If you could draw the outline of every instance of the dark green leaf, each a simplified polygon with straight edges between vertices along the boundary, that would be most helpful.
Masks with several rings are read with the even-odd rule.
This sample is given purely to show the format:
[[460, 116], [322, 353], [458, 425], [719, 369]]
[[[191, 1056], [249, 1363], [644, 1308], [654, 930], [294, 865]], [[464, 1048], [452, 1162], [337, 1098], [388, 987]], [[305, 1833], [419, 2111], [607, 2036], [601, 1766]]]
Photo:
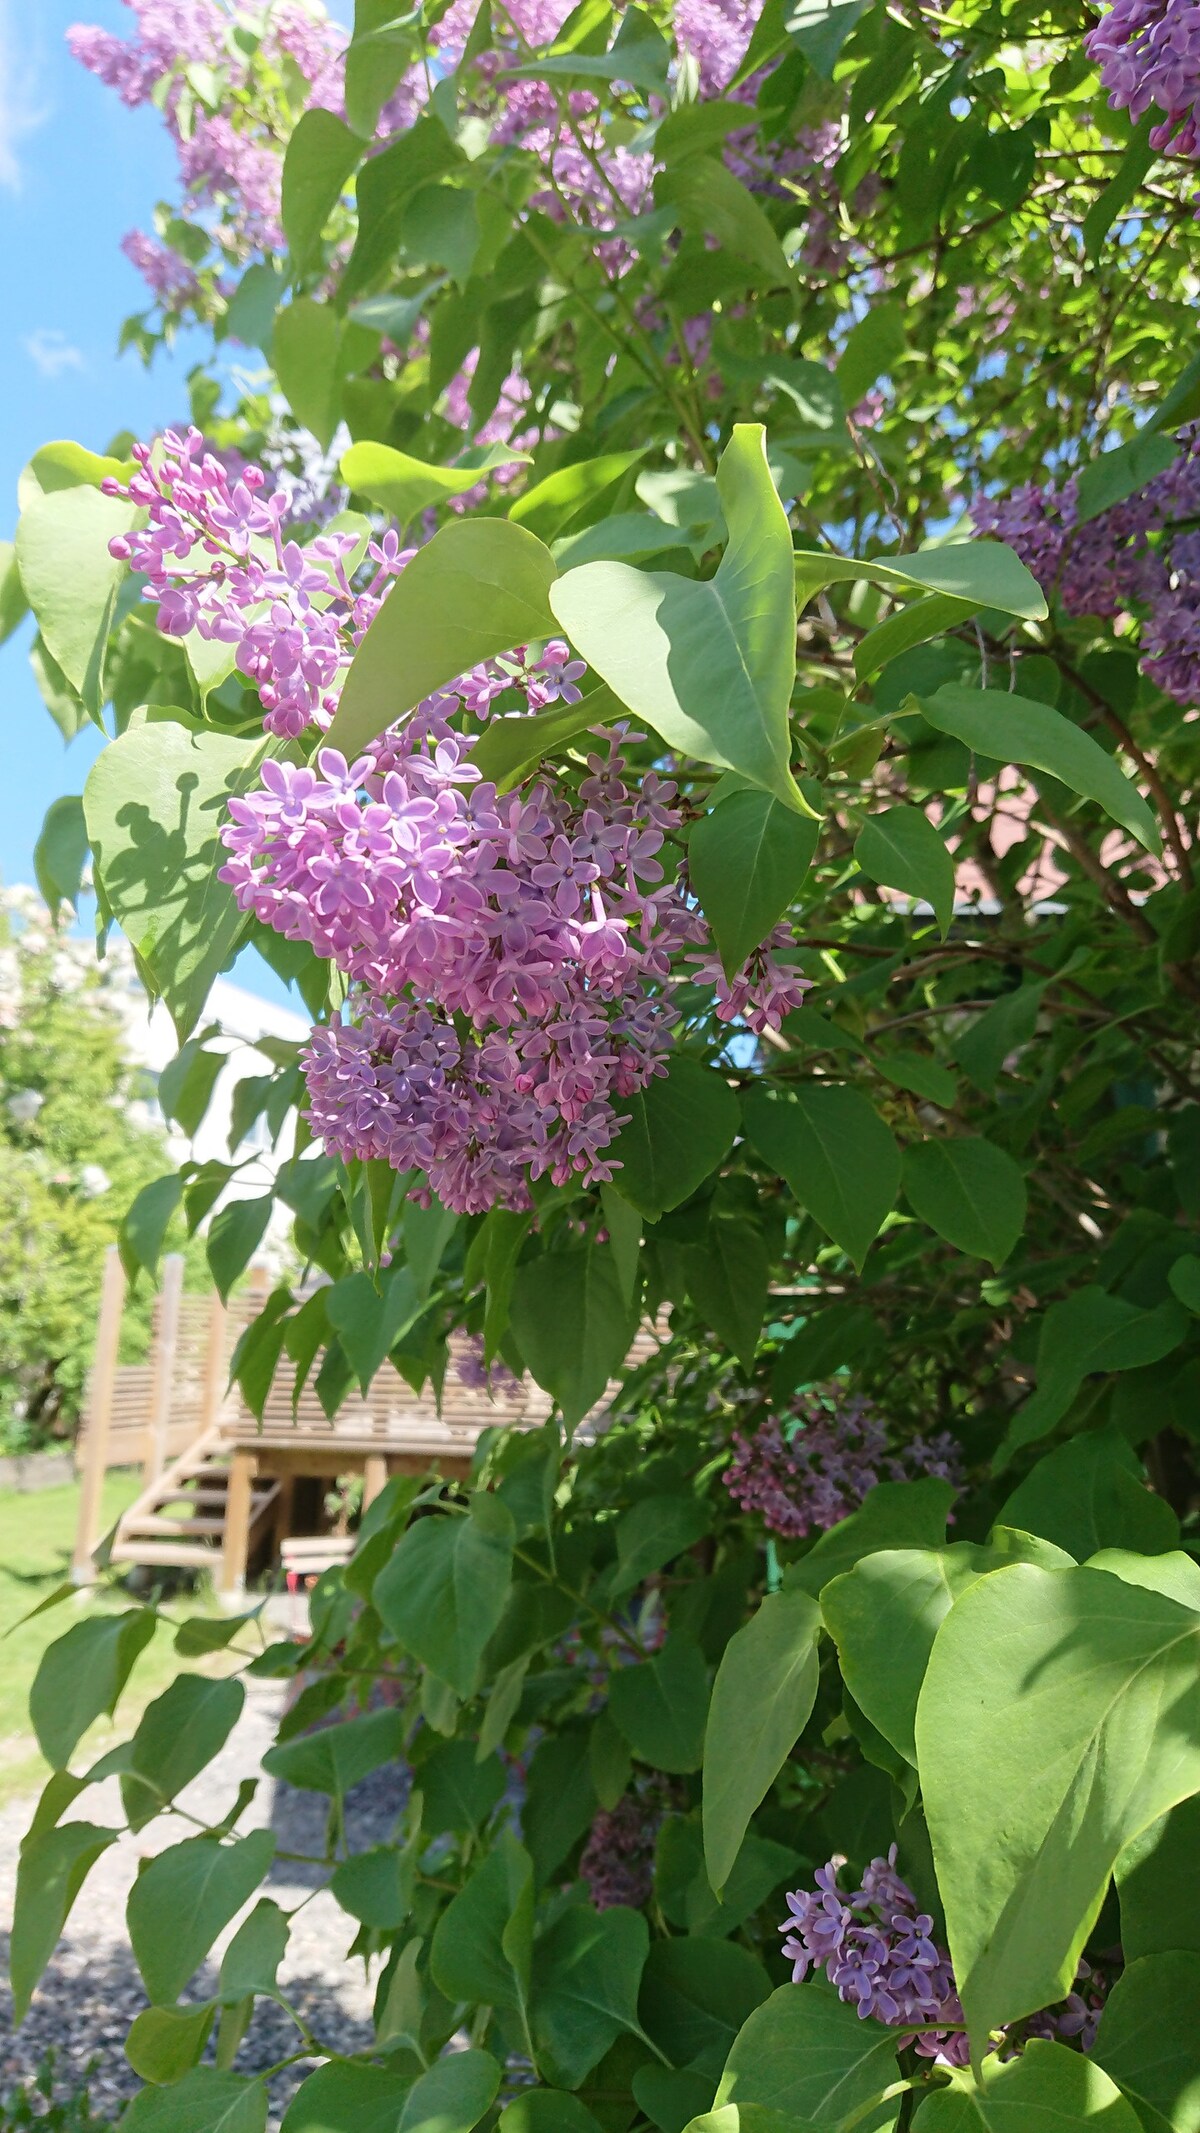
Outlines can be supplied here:
[[911, 1146], [904, 1157], [903, 1188], [914, 1213], [957, 1249], [1000, 1266], [1008, 1258], [1024, 1228], [1027, 1211], [1025, 1180], [1011, 1157], [983, 1137], [964, 1135], [928, 1140]]
[[363, 151], [362, 141], [330, 110], [315, 108], [304, 112], [292, 132], [284, 156], [282, 179], [282, 221], [293, 271], [303, 273], [315, 253], [325, 227]]
[[29, 1713], [42, 1753], [53, 1768], [64, 1769], [81, 1737], [98, 1716], [112, 1713], [138, 1656], [153, 1637], [157, 1619], [150, 1609], [136, 1608], [113, 1615], [107, 1613], [77, 1623], [44, 1651], [29, 1694]]
[[643, 1090], [622, 1101], [634, 1115], [610, 1147], [611, 1160], [620, 1165], [615, 1181], [617, 1190], [651, 1220], [681, 1204], [714, 1170], [730, 1148], [738, 1129], [738, 1102], [723, 1075], [683, 1054], [674, 1057], [666, 1075], [654, 1077]]
[[528, 1260], [517, 1271], [511, 1294], [511, 1321], [520, 1350], [534, 1378], [556, 1400], [568, 1429], [573, 1428], [603, 1396], [607, 1384], [623, 1365], [637, 1325], [636, 1306], [628, 1300], [610, 1246], [589, 1242], [578, 1247]]
[[1150, 809], [1113, 760], [1088, 733], [1045, 704], [1001, 690], [979, 690], [948, 683], [931, 695], [920, 699], [920, 711], [938, 731], [949, 734], [976, 753], [1040, 770], [1058, 779], [1072, 791], [1096, 803], [1153, 854], [1161, 849], [1158, 829]]
[[752, 1089], [745, 1106], [746, 1132], [758, 1151], [783, 1175], [798, 1201], [860, 1268], [884, 1219], [894, 1206], [900, 1185], [900, 1153], [890, 1132], [866, 1098], [850, 1087], [806, 1082], [786, 1097]]
[[938, 831], [920, 807], [896, 806], [869, 817], [857, 839], [853, 854], [862, 871], [879, 884], [898, 889], [916, 899], [930, 903], [944, 939], [954, 910], [955, 876], [954, 861]]
[[22, 2023], [33, 1993], [53, 1953], [64, 1924], [89, 1870], [120, 1832], [79, 1821], [72, 1821], [28, 1835], [21, 1847], [17, 1875], [9, 1961], [14, 2025]]
[[514, 1525], [510, 1514], [496, 1498], [480, 1495], [472, 1498], [469, 1516], [421, 1518], [408, 1528], [373, 1588], [374, 1603], [387, 1627], [408, 1651], [464, 1698], [474, 1693], [484, 1648], [500, 1621], [510, 1588]]
[[732, 975], [764, 940], [796, 898], [816, 849], [819, 824], [801, 817], [765, 791], [748, 789], [731, 793], [697, 823], [688, 843], [689, 880], [712, 930], [727, 977]]
[[342, 1720], [269, 1749], [262, 1761], [266, 1773], [299, 1788], [340, 1797], [372, 1771], [402, 1756], [408, 1726], [403, 1711], [386, 1709]]
[[1103, 1548], [1129, 1548], [1155, 1556], [1178, 1545], [1178, 1522], [1168, 1504], [1148, 1491], [1137, 1456], [1117, 1430], [1101, 1430], [1077, 1436], [1044, 1456], [996, 1514], [998, 1524], [1045, 1537], [1082, 1562]]
[[896, 2077], [896, 2036], [873, 2019], [861, 2020], [856, 2010], [838, 1999], [832, 1989], [815, 1980], [801, 1988], [783, 1985], [748, 2018], [731, 2051], [717, 2093], [717, 2104], [761, 2105], [833, 2133], [843, 2121], [875, 2099]]
[[82, 797], [75, 795], [65, 795], [53, 801], [47, 811], [34, 851], [34, 867], [38, 888], [55, 920], [62, 904], [77, 905], [83, 871], [90, 849], [83, 811]]
[[227, 1302], [231, 1289], [246, 1269], [266, 1234], [274, 1202], [271, 1194], [260, 1197], [230, 1201], [215, 1214], [209, 1228], [206, 1243], [206, 1255], [216, 1288], [223, 1302]]
[[612, 1675], [609, 1692], [610, 1715], [636, 1757], [655, 1768], [669, 1773], [687, 1773], [699, 1769], [703, 1758], [709, 1689], [701, 1648], [682, 1636], [672, 1636], [659, 1653], [646, 1662], [622, 1668]]
[[271, 1865], [276, 1841], [272, 1831], [260, 1829], [229, 1845], [208, 1836], [187, 1839], [144, 1863], [128, 1899], [127, 1918], [130, 1941], [150, 1999], [158, 2005], [174, 2005], [220, 1933], [253, 1894]]
[[858, 1561], [877, 1550], [897, 1548], [938, 1548], [944, 1543], [947, 1516], [957, 1494], [951, 1484], [933, 1477], [907, 1482], [881, 1482], [870, 1490], [859, 1509], [821, 1535], [800, 1561], [787, 1569], [786, 1586], [817, 1597], [831, 1579], [853, 1568]]
[[135, 2097], [121, 2119], [121, 2133], [265, 2133], [269, 2095], [265, 2083], [205, 2066], [194, 2069], [169, 2088], [146, 2088]]
[[135, 2018], [126, 2040], [125, 2051], [130, 2064], [142, 2080], [164, 2086], [178, 2082], [197, 2064], [204, 2050], [216, 2011], [216, 2002], [209, 2002], [186, 2008], [147, 2008]]
[[135, 1733], [123, 1789], [131, 1828], [137, 1829], [205, 1769], [226, 1742], [242, 1710], [245, 1692], [239, 1680], [212, 1679], [196, 1674], [181, 1674], [145, 1710]]
[[538, 2066], [551, 2080], [571, 2089], [578, 2086], [620, 2034], [637, 2032], [638, 1993], [649, 1940], [647, 1924], [641, 1914], [618, 1906], [598, 1914], [583, 1908], [569, 1908], [535, 1945], [532, 2005]]

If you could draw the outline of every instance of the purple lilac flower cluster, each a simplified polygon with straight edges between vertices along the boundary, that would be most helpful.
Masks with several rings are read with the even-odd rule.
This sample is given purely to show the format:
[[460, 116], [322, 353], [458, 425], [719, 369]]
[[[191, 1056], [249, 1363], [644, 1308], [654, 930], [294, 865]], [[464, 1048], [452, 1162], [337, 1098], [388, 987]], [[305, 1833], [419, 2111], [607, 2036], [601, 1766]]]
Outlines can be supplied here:
[[839, 1861], [835, 1858], [815, 1873], [815, 1890], [787, 1893], [788, 1916], [778, 1929], [785, 1937], [781, 1951], [793, 1965], [793, 1983], [803, 1982], [811, 1969], [823, 1969], [843, 2001], [856, 2007], [860, 2018], [874, 2017], [889, 2026], [904, 2028], [920, 2054], [953, 2065], [966, 2065], [969, 2054], [951, 1962], [933, 1940], [933, 1920], [918, 1910], [916, 1898], [895, 1870], [896, 1846], [886, 1857], [871, 1860], [858, 1890], [846, 1895], [838, 1884]]
[[[860, 2019], [871, 2017], [908, 2033], [901, 2041], [914, 2043], [917, 2054], [951, 2067], [968, 2064], [969, 2048], [951, 1960], [935, 1941], [933, 1919], [919, 1910], [916, 1897], [896, 1872], [897, 1847], [893, 1844], [886, 1858], [873, 1858], [857, 1891], [844, 1893], [837, 1878], [845, 1860], [835, 1857], [815, 1873], [815, 1888], [787, 1893], [788, 1916], [779, 1927], [784, 1957], [793, 1963], [793, 1983], [802, 1983], [811, 1971], [823, 1970], [843, 2001], [856, 2006]], [[1060, 2006], [1040, 2011], [1008, 2031], [1000, 2056], [1010, 2056], [1030, 2037], [1076, 2042], [1087, 2052], [1094, 2040], [1107, 1989], [1105, 1980], [1081, 1960], [1072, 1992]]]
[[1005, 541], [1021, 556], [1047, 593], [1056, 593], [1067, 613], [1111, 619], [1125, 610], [1144, 611], [1140, 642], [1141, 668], [1167, 696], [1188, 707], [1200, 704], [1200, 532], [1194, 529], [1200, 514], [1200, 427], [1182, 434], [1180, 457], [1134, 495], [1080, 526], [1078, 519], [1078, 484], [1074, 476], [1062, 484], [1027, 484], [1003, 498], [978, 500], [971, 509], [976, 529]]
[[[193, 219], [204, 212], [215, 219], [212, 233], [233, 258], [284, 246], [280, 212], [282, 169], [280, 111], [263, 103], [263, 85], [270, 70], [282, 84], [288, 69], [297, 70], [303, 81], [304, 105], [341, 109], [346, 33], [306, 0], [281, 0], [265, 8], [239, 8], [236, 21], [220, 0], [126, 0], [136, 25], [129, 39], [95, 26], [77, 24], [66, 33], [71, 54], [133, 107], [157, 100], [175, 144], [185, 195], [183, 213]], [[195, 293], [197, 280], [178, 252], [136, 229], [124, 238], [122, 248], [166, 305]], [[191, 94], [187, 76], [198, 68], [209, 70], [221, 84], [221, 108], [211, 108]], [[232, 33], [236, 27], [247, 33], [241, 42]]]
[[455, 1348], [454, 1365], [459, 1382], [465, 1389], [483, 1391], [493, 1398], [498, 1394], [504, 1397], [516, 1396], [521, 1390], [521, 1382], [501, 1358], [495, 1358], [490, 1365], [486, 1362], [483, 1336], [468, 1336]]
[[[451, 727], [463, 697], [447, 690], [350, 766], [334, 750], [321, 750], [315, 767], [266, 763], [261, 791], [230, 804], [228, 880], [242, 908], [336, 963], [354, 985], [347, 1017], [314, 1031], [305, 1057], [310, 1119], [328, 1147], [346, 1157], [376, 1157], [424, 1172], [445, 1205], [465, 1211], [528, 1205], [528, 1175], [602, 1182], [614, 1174], [606, 1153], [625, 1120], [620, 1103], [664, 1070], [675, 1011], [665, 991], [677, 951], [706, 939], [703, 919], [664, 878], [659, 849], [679, 820], [673, 787], [651, 774], [630, 788], [616, 737], [590, 759], [578, 793], [544, 781], [504, 799], [471, 768], [472, 741]], [[766, 958], [757, 971], [755, 1005], [780, 1019], [797, 1001], [797, 980]]]
[[655, 1849], [662, 1822], [671, 1803], [665, 1786], [649, 1781], [625, 1793], [613, 1809], [600, 1811], [594, 1820], [579, 1860], [579, 1871], [597, 1911], [619, 1906], [641, 1909], [649, 1899], [653, 1889]]
[[1200, 159], [1200, 7], [1195, 0], [1118, 0], [1085, 39], [1086, 51], [1100, 65], [1102, 85], [1108, 90], [1111, 108], [1127, 108], [1133, 121], [1137, 121], [1154, 105], [1166, 115], [1150, 130], [1150, 142], [1155, 151]]
[[111, 477], [104, 484], [106, 493], [124, 496], [148, 510], [148, 525], [110, 542], [111, 552], [145, 574], [149, 596], [158, 601], [158, 627], [169, 636], [190, 634], [236, 646], [237, 669], [259, 690], [269, 731], [295, 738], [309, 723], [329, 724], [345, 669], [389, 587], [411, 555], [390, 532], [367, 547], [371, 576], [355, 589], [345, 566], [359, 543], [355, 535], [324, 533], [303, 546], [283, 536], [291, 507], [286, 489], [271, 486], [262, 468], [248, 463], [231, 471], [194, 428], [183, 436], [167, 430], [159, 447], [134, 446], [138, 469], [126, 487]]
[[814, 1397], [798, 1400], [784, 1423], [772, 1416], [751, 1435], [733, 1434], [735, 1455], [724, 1475], [725, 1487], [741, 1509], [759, 1514], [768, 1530], [783, 1537], [799, 1538], [831, 1528], [859, 1506], [871, 1488], [883, 1480], [903, 1481], [924, 1474], [944, 1479], [961, 1488], [964, 1477], [958, 1448], [948, 1431], [892, 1447], [882, 1418], [866, 1400], [835, 1392], [828, 1402]]

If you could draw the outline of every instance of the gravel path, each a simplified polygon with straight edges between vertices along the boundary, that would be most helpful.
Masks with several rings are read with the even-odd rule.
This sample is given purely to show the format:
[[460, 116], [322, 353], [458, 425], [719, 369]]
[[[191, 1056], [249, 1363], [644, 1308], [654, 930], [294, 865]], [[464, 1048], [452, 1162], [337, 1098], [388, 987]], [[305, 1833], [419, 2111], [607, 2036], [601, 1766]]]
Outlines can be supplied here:
[[[7, 1951], [19, 1843], [34, 1803], [28, 1799], [0, 1811], [0, 2090], [34, 2070], [48, 2046], [55, 2046], [64, 2080], [79, 2080], [93, 2056], [100, 2061], [90, 2083], [94, 2107], [117, 2115], [120, 2104], [139, 2087], [121, 2048], [131, 2021], [147, 2000], [124, 1933], [124, 1907], [140, 1860], [195, 1832], [193, 1825], [165, 1816], [135, 1836], [125, 1835], [97, 1861], [71, 1913], [64, 1936], [19, 2033], [13, 2034], [7, 1981]], [[279, 1976], [280, 1986], [322, 2037], [341, 2049], [357, 2049], [371, 2041], [372, 1984], [365, 1981], [362, 1964], [343, 1961], [356, 1928], [322, 1889], [298, 1911]], [[246, 1707], [223, 1752], [181, 1796], [181, 1805], [211, 1823], [229, 1811], [241, 1779], [257, 1773], [260, 1759], [273, 1740], [284, 1692], [278, 1683], [246, 1680]], [[263, 1779], [238, 1831], [270, 1825], [283, 1850], [321, 1851], [327, 1805], [320, 1797]], [[402, 1803], [395, 1772], [385, 1769], [370, 1776], [346, 1798], [347, 1836], [355, 1850], [387, 1838]], [[236, 2067], [249, 2073], [278, 2061], [295, 2047], [296, 2030], [281, 2009], [260, 2001]], [[323, 1879], [317, 1871], [284, 1862], [275, 1869], [262, 1890], [289, 1910]], [[118, 1782], [113, 1778], [82, 1795], [70, 1814], [102, 1825], [122, 1822]], [[218, 1941], [215, 1956], [190, 1985], [187, 1998], [202, 2001], [215, 1991], [216, 1961], [244, 1912]], [[277, 2087], [280, 2106], [308, 2069], [301, 2064]]]

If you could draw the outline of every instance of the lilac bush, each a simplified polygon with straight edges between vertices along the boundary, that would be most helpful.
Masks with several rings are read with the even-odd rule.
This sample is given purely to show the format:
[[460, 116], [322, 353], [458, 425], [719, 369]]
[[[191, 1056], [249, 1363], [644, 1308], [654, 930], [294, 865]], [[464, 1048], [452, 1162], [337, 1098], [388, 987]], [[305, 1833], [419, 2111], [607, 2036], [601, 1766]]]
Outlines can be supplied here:
[[882, 1480], [901, 1481], [925, 1473], [963, 1486], [962, 1452], [950, 1431], [893, 1442], [881, 1412], [866, 1399], [833, 1387], [824, 1395], [798, 1399], [786, 1417], [770, 1416], [751, 1433], [734, 1431], [734, 1455], [724, 1473], [724, 1485], [739, 1508], [759, 1516], [769, 1533], [796, 1539], [830, 1529], [857, 1508], [872, 1488]]

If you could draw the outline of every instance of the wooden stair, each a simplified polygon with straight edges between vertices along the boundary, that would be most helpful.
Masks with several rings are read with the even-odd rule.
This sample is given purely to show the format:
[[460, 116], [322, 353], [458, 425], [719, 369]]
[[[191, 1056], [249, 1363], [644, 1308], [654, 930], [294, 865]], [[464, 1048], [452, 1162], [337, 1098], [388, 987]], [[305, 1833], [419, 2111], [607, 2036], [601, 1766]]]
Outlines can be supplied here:
[[[220, 1565], [225, 1530], [231, 1444], [218, 1428], [203, 1433], [146, 1488], [118, 1521], [109, 1560], [115, 1564], [216, 1572]], [[252, 1484], [250, 1508], [251, 1538], [280, 1495], [279, 1481], [265, 1478]]]

